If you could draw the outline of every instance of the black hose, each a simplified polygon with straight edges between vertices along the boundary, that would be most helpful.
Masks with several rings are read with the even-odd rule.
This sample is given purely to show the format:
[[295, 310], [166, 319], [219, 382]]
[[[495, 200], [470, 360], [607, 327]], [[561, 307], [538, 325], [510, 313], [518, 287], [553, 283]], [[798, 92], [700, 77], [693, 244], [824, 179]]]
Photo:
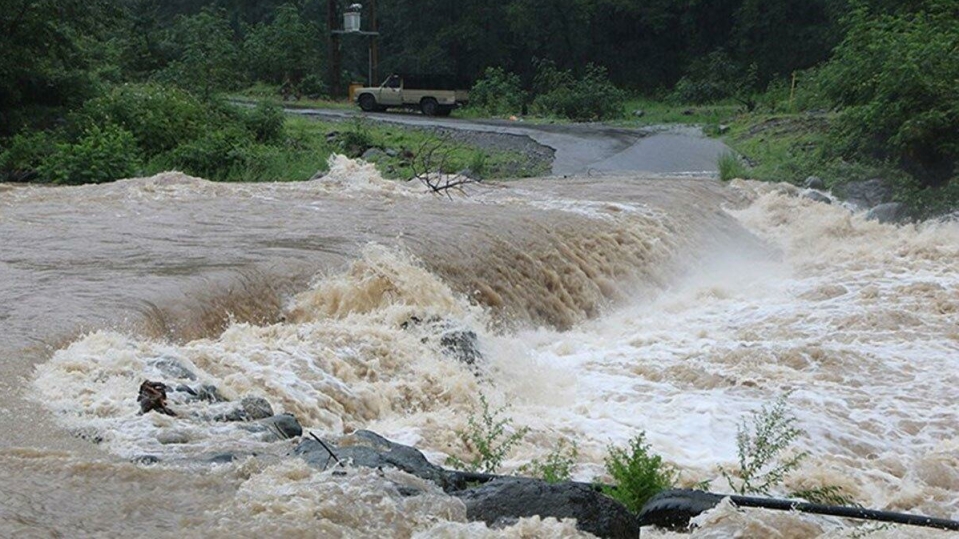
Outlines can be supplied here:
[[951, 520], [912, 514], [866, 509], [858, 507], [826, 505], [789, 500], [739, 496], [729, 496], [732, 503], [741, 507], [756, 507], [780, 510], [791, 510], [807, 513], [894, 523], [959, 531], [959, 522]]

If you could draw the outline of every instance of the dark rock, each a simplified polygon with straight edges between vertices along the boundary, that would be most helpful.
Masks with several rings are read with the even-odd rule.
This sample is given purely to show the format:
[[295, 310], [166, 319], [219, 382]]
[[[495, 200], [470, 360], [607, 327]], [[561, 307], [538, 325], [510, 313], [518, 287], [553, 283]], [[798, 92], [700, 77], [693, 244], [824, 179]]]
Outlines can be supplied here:
[[207, 459], [207, 462], [214, 464], [226, 464], [231, 463], [239, 459], [236, 454], [230, 453], [221, 453], [212, 456]]
[[435, 483], [445, 490], [461, 488], [463, 483], [443, 469], [430, 463], [421, 452], [412, 447], [392, 442], [371, 431], [361, 430], [341, 438], [337, 444], [325, 443], [337, 458], [332, 458], [329, 452], [320, 443], [313, 439], [305, 439], [294, 448], [294, 453], [302, 458], [311, 466], [324, 470], [337, 464], [337, 460], [346, 466], [364, 467], [378, 469], [389, 467], [394, 468]]
[[577, 519], [577, 529], [605, 538], [638, 538], [640, 533], [639, 522], [623, 505], [585, 485], [571, 482], [552, 484], [537, 479], [517, 478], [501, 478], [479, 487], [452, 493], [465, 503], [469, 521], [482, 521], [491, 526], [507, 524], [514, 519], [534, 516]]
[[180, 402], [194, 402], [203, 401], [212, 403], [226, 401], [222, 396], [214, 385], [203, 385], [196, 387], [192, 387], [184, 384], [180, 384], [173, 390], [178, 394], [176, 399]]
[[341, 134], [337, 131], [331, 131], [326, 134], [326, 141], [328, 142], [332, 142], [336, 140], [339, 136]]
[[176, 416], [176, 413], [169, 409], [166, 404], [167, 398], [167, 386], [160, 382], [154, 382], [147, 380], [139, 387], [138, 401], [141, 415], [153, 411], [171, 416]]
[[303, 435], [302, 427], [296, 418], [291, 414], [280, 414], [261, 420], [260, 423], [268, 428], [270, 432], [276, 434], [278, 439], [289, 439]]
[[874, 220], [884, 224], [901, 223], [907, 219], [907, 212], [906, 208], [902, 203], [892, 202], [878, 205], [869, 210], [865, 216], [866, 220]]
[[176, 359], [168, 357], [163, 357], [149, 362], [148, 364], [156, 369], [162, 374], [171, 378], [178, 379], [197, 380], [196, 374], [186, 367]]
[[814, 189], [822, 191], [826, 189], [825, 182], [820, 178], [816, 176], [810, 176], [805, 179], [804, 187], [808, 189]]
[[251, 421], [269, 418], [274, 415], [272, 407], [268, 401], [261, 397], [244, 397], [240, 402], [238, 407], [224, 414], [220, 414], [214, 417], [214, 421], [223, 421], [227, 422], [240, 421]]
[[632, 113], [634, 117], [639, 118], [643, 117], [645, 115], [645, 111], [643, 110], [634, 110]]
[[730, 126], [725, 124], [719, 124], [717, 132], [721, 135], [727, 134], [730, 130]]
[[475, 331], [459, 329], [444, 332], [440, 337], [440, 344], [444, 351], [456, 359], [468, 365], [472, 366], [483, 357], [478, 347], [478, 337]]
[[827, 204], [831, 204], [832, 200], [827, 196], [819, 191], [814, 190], [810, 190], [803, 193], [803, 197], [814, 201]]
[[682, 114], [686, 116], [691, 116], [695, 114], [695, 110], [693, 109], [687, 109], [683, 111]]
[[383, 151], [378, 148], [370, 148], [362, 153], [361, 158], [367, 161], [375, 160], [385, 155]]
[[160, 458], [154, 455], [142, 455], [134, 457], [130, 461], [136, 464], [150, 465], [155, 464], [160, 462], [161, 460]]
[[884, 183], [881, 179], [871, 179], [865, 181], [849, 182], [834, 189], [839, 195], [843, 199], [849, 203], [861, 209], [869, 209], [885, 202], [889, 202], [893, 193]]
[[391, 148], [388, 148], [384, 150], [385, 154], [390, 157], [397, 157], [401, 154], [396, 150]]

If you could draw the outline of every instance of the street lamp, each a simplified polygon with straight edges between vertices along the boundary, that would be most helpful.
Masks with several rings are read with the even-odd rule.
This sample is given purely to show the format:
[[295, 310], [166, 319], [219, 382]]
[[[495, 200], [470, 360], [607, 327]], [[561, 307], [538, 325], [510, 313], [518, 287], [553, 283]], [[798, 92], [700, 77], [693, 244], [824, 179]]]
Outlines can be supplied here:
[[368, 76], [370, 86], [375, 84], [378, 61], [378, 47], [377, 38], [380, 34], [377, 30], [376, 7], [376, 0], [369, 0], [370, 10], [370, 31], [362, 31], [361, 18], [363, 4], [353, 3], [346, 8], [343, 15], [343, 30], [334, 29], [339, 21], [336, 13], [338, 0], [328, 0], [328, 25], [330, 29], [330, 48], [331, 93], [335, 96], [339, 93], [341, 70], [340, 40], [339, 36], [349, 34], [369, 36], [370, 40], [369, 47], [369, 55]]

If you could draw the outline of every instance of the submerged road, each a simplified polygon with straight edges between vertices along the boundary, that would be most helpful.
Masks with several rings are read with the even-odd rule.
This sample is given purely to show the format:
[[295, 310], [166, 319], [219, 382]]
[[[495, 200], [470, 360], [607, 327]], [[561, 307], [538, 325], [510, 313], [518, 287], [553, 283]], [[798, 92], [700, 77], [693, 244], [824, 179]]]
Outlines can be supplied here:
[[599, 124], [539, 124], [502, 120], [480, 120], [428, 117], [415, 113], [364, 113], [357, 111], [326, 109], [285, 109], [289, 113], [320, 117], [334, 120], [361, 117], [371, 120], [421, 127], [439, 126], [443, 128], [526, 136], [540, 144], [555, 149], [555, 157], [552, 167], [553, 175], [636, 172], [663, 173], [672, 175], [711, 176], [717, 174], [717, 162], [720, 155], [731, 150], [719, 140], [706, 137], [700, 128], [692, 126], [655, 126], [643, 129], [618, 128]]

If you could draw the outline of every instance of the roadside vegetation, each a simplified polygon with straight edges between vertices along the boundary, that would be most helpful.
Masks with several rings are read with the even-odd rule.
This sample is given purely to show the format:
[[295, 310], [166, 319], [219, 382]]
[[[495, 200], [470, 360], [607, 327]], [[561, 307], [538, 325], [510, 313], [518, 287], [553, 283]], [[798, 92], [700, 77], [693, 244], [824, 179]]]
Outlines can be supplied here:
[[[820, 176], [829, 188], [862, 178], [880, 177], [917, 216], [933, 215], [959, 207], [959, 129], [959, 24], [953, 0], [893, 2], [886, 0], [732, 0], [725, 2], [587, 0], [559, 5], [538, 0], [462, 1], [452, 13], [440, 0], [397, 0], [379, 7], [383, 52], [378, 72], [422, 73], [424, 64], [472, 87], [471, 106], [457, 114], [478, 117], [524, 117], [534, 122], [601, 121], [632, 127], [670, 123], [702, 124], [710, 134], [723, 137], [743, 158], [736, 176], [799, 183], [809, 176]], [[221, 180], [303, 179], [322, 157], [325, 140], [312, 140], [301, 123], [279, 121], [274, 107], [232, 110], [225, 102], [234, 99], [302, 107], [351, 107], [340, 98], [330, 98], [326, 14], [321, 4], [273, 0], [251, 3], [192, 0], [164, 3], [147, 0], [13, 0], [0, 18], [0, 179], [11, 181], [99, 182], [170, 166]], [[367, 82], [366, 47], [344, 45], [342, 80]], [[399, 159], [382, 167], [389, 174], [403, 169]]]

